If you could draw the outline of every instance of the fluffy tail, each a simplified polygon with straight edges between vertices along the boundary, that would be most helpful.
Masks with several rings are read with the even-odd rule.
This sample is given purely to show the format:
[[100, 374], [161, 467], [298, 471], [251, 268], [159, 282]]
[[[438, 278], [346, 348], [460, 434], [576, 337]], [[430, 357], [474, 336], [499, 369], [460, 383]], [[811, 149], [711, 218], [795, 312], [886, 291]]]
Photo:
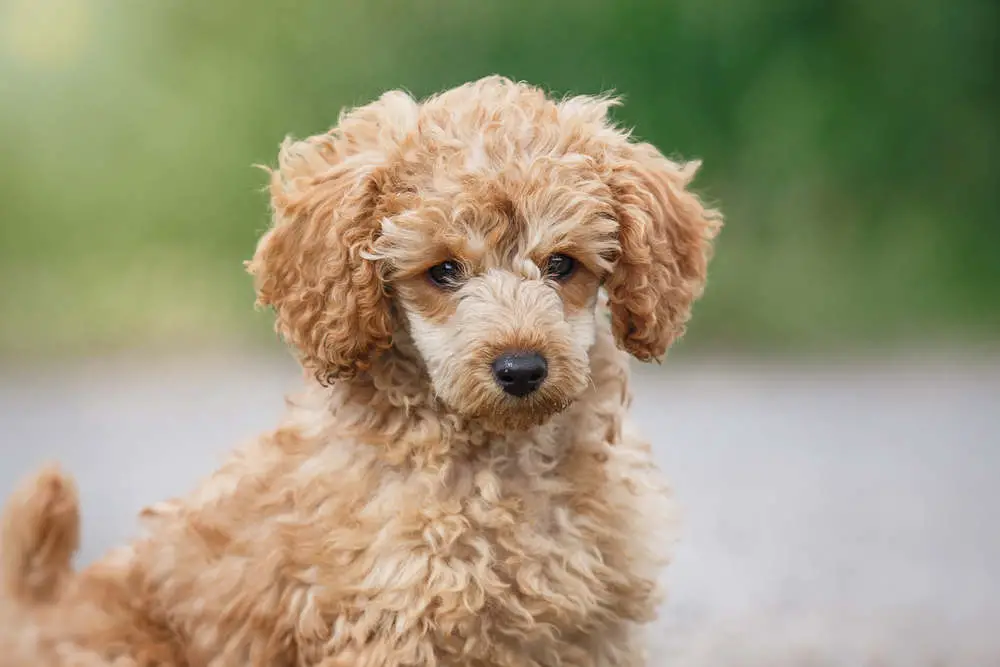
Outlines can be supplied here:
[[4, 596], [27, 604], [52, 602], [57, 599], [68, 581], [73, 575], [71, 560], [78, 547], [80, 526], [76, 485], [55, 466], [50, 466], [23, 482], [9, 499], [0, 521], [0, 591]]

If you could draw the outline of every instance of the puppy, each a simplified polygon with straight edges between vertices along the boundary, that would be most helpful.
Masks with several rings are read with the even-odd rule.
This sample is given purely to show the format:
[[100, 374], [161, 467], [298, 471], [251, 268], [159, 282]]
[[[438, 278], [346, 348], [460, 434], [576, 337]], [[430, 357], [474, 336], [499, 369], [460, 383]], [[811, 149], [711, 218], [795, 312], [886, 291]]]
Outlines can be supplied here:
[[644, 361], [660, 359], [685, 327], [693, 301], [702, 293], [710, 247], [721, 217], [686, 189], [698, 165], [674, 163], [613, 125], [606, 116], [615, 100], [592, 96], [556, 101], [534, 87], [491, 76], [420, 102], [398, 91], [344, 114], [331, 132], [283, 145], [269, 184], [274, 220], [249, 264], [261, 304], [273, 308], [281, 336], [294, 348], [306, 373], [306, 390], [291, 400], [282, 426], [245, 446], [192, 494], [145, 510], [147, 536], [74, 576], [67, 569], [77, 530], [72, 483], [48, 469], [8, 503], [4, 544], [6, 620], [0, 632], [0, 662], [7, 665], [119, 665], [131, 667], [634, 666], [645, 664], [640, 628], [653, 618], [674, 510], [646, 445], [629, 426], [628, 354]]

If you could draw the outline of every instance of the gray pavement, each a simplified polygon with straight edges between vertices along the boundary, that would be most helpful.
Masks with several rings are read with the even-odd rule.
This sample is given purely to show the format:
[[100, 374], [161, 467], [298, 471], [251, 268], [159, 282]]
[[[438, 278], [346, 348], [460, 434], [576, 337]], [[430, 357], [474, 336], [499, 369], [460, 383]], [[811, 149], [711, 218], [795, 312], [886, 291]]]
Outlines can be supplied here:
[[[992, 667], [1000, 658], [1000, 360], [916, 359], [822, 365], [692, 359], [636, 372], [636, 414], [673, 482], [684, 513], [683, 542], [667, 578], [671, 597], [653, 634], [654, 665], [812, 666], [831, 665]], [[84, 563], [133, 534], [136, 512], [143, 505], [184, 491], [213, 469], [231, 446], [274, 424], [282, 409], [282, 395], [299, 384], [296, 368], [284, 357], [207, 356], [165, 359], [102, 359], [59, 366], [0, 368], [0, 494], [7, 495], [15, 481], [48, 460], [59, 459], [79, 481], [84, 511], [84, 544], [80, 559]]]

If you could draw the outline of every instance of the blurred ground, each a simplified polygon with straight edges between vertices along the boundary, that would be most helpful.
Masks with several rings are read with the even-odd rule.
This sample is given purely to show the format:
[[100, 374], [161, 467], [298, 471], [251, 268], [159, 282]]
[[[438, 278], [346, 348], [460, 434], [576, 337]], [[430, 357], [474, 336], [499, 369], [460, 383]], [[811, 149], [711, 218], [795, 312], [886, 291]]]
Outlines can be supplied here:
[[[900, 361], [813, 365], [686, 360], [659, 370], [641, 370], [636, 379], [636, 412], [674, 483], [686, 515], [684, 543], [669, 574], [672, 598], [655, 633], [656, 665], [869, 665], [873, 666], [1000, 665], [1000, 531], [996, 530], [1000, 501], [1000, 359], [976, 360], [917, 357]], [[286, 359], [208, 356], [169, 360], [103, 359], [44, 369], [29, 367], [0, 369], [0, 493], [6, 494], [15, 480], [48, 459], [58, 458], [80, 481], [85, 518], [83, 563], [130, 535], [139, 506], [188, 489], [238, 441], [274, 424], [282, 407], [281, 395], [298, 384], [294, 366]]]

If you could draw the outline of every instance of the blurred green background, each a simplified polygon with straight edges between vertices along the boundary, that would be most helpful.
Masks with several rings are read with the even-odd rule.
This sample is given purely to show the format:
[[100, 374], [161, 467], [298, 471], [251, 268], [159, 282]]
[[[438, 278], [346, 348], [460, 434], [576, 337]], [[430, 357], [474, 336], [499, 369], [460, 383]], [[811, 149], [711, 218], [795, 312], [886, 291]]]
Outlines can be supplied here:
[[269, 314], [253, 312], [251, 282], [242, 269], [267, 221], [263, 174], [250, 165], [272, 162], [283, 135], [305, 136], [328, 129], [342, 106], [367, 102], [385, 89], [403, 87], [421, 96], [494, 72], [536, 83], [559, 93], [615, 90], [627, 98], [618, 118], [669, 154], [705, 159], [699, 189], [727, 214], [706, 297], [697, 308], [686, 348], [819, 352], [935, 344], [962, 346], [1000, 341], [1000, 221], [997, 217], [1000, 5], [994, 0], [738, 0], [483, 2], [335, 2], [0, 0], [0, 357], [41, 358], [114, 350], [248, 344], [271, 341]]

